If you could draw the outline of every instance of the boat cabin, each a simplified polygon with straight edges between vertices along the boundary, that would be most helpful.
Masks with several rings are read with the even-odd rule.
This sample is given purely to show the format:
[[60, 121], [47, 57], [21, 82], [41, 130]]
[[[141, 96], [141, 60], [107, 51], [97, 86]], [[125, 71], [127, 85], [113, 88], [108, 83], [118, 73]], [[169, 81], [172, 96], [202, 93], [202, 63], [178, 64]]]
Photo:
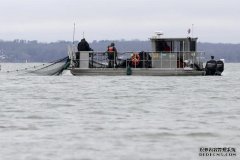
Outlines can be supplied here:
[[153, 68], [183, 68], [187, 66], [189, 62], [189, 66], [191, 62], [193, 64], [198, 61], [197, 57], [199, 56], [197, 50], [197, 38], [185, 37], [187, 38], [162, 38], [161, 35], [163, 34], [156, 34], [158, 35], [151, 38], [150, 39], [152, 46], [152, 64]]

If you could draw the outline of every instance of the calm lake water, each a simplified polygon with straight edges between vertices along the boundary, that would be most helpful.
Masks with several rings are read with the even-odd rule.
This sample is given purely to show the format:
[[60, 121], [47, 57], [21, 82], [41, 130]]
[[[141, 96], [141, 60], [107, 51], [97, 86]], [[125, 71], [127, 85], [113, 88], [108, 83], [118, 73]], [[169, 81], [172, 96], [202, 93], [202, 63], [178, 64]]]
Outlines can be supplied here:
[[[224, 159], [239, 159], [240, 147], [240, 64], [226, 64], [223, 76], [175, 77], [141, 77], [121, 76], [111, 77], [103, 76], [91, 77], [85, 76], [77, 77], [66, 74], [62, 76], [16, 76], [4, 74], [4, 63], [0, 75], [0, 159], [5, 160], [77, 160], [81, 159], [88, 160], [167, 160]], [[237, 156], [227, 157], [199, 157], [199, 151], [200, 147], [231, 147], [236, 149]]]

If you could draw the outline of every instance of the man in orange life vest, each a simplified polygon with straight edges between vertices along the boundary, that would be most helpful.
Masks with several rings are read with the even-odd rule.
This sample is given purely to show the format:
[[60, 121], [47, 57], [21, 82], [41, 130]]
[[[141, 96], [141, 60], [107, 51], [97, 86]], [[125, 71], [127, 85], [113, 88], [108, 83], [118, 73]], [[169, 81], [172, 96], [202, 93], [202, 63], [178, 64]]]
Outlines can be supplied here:
[[108, 66], [109, 68], [113, 68], [115, 64], [115, 67], [117, 67], [117, 49], [115, 48], [115, 44], [113, 43], [111, 43], [110, 47], [109, 45], [107, 51], [108, 55], [109, 63], [108, 61]]

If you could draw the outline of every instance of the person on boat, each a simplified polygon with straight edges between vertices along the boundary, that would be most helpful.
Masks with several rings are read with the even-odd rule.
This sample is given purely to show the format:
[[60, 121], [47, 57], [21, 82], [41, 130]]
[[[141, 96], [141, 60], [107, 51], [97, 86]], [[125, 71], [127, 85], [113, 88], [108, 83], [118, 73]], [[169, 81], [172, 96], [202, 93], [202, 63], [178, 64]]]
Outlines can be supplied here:
[[81, 39], [81, 40], [78, 44], [78, 51], [91, 51], [92, 50], [89, 45], [87, 41], [86, 42], [85, 38]]
[[77, 49], [78, 47], [78, 52], [76, 52], [76, 58], [77, 62], [76, 60], [76, 66], [79, 67], [79, 62], [78, 62], [80, 58], [80, 51], [92, 51], [92, 50], [89, 45], [87, 41], [86, 42], [85, 38], [81, 39], [81, 40], [78, 44]]
[[108, 59], [109, 60], [108, 65], [109, 68], [113, 68], [115, 64], [115, 67], [117, 67], [117, 50], [114, 43], [111, 43], [110, 47], [109, 45], [107, 49]]

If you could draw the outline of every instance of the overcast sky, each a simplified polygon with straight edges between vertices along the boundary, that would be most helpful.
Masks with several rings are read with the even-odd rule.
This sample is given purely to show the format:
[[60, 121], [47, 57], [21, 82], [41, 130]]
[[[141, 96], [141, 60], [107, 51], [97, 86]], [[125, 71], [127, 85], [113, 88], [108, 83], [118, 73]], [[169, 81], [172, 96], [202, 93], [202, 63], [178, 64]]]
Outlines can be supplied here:
[[129, 40], [135, 39], [146, 40], [153, 35], [154, 31], [163, 31], [166, 37], [186, 37], [188, 28], [191, 28], [193, 23], [193, 35], [199, 37], [199, 41], [206, 42], [240, 43], [240, 0], [148, 0], [0, 0], [0, 39], [5, 40], [21, 39], [30, 40], [37, 40], [43, 42], [48, 42], [61, 40], [72, 41], [73, 33], [73, 24], [76, 23], [76, 32], [75, 39], [78, 40], [82, 38], [82, 32], [85, 32], [85, 37], [88, 41], [108, 39], [111, 40], [118, 40], [122, 39]]

